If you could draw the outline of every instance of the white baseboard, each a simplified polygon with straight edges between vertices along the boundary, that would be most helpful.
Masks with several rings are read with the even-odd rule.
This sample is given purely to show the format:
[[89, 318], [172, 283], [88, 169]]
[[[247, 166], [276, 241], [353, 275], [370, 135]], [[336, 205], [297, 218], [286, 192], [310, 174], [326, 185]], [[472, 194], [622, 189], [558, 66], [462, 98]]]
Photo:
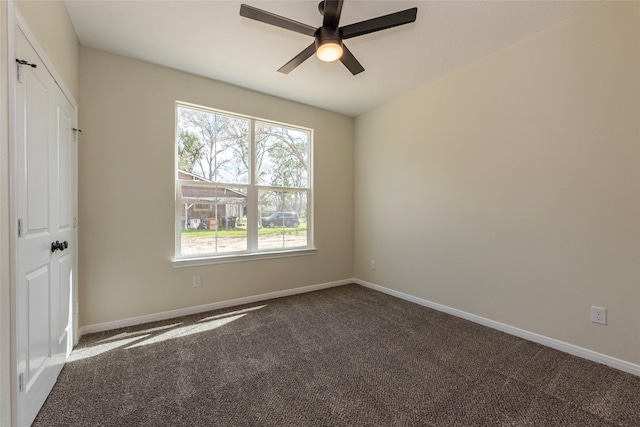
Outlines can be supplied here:
[[296, 288], [230, 300], [179, 309], [114, 321], [80, 327], [79, 332], [79, 336], [91, 333], [99, 332], [163, 320], [220, 309], [230, 307], [298, 294], [354, 283], [354, 279], [343, 280]]
[[640, 365], [635, 364], [590, 350], [518, 328], [443, 305], [426, 300], [404, 293], [358, 279], [353, 279], [353, 282], [365, 287], [436, 310], [480, 324], [539, 344], [589, 360], [606, 365], [619, 370], [638, 376], [640, 376]]
[[99, 332], [178, 317], [251, 303], [339, 286], [353, 283], [436, 310], [443, 312], [549, 347], [635, 375], [640, 377], [640, 365], [635, 364], [590, 350], [518, 328], [417, 297], [362, 280], [354, 278], [263, 294], [202, 305], [131, 318], [80, 327], [79, 336], [91, 333]]

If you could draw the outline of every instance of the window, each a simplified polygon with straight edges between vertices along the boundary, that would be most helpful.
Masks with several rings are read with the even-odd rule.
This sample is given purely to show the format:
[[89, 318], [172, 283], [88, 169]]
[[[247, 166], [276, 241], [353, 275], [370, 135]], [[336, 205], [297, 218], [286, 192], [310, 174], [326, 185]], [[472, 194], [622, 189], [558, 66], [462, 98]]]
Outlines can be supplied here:
[[176, 107], [176, 140], [177, 150], [176, 173], [176, 260], [232, 260], [243, 259], [248, 255], [267, 255], [309, 251], [312, 247], [312, 189], [311, 176], [312, 130], [218, 111], [199, 106], [178, 103]]

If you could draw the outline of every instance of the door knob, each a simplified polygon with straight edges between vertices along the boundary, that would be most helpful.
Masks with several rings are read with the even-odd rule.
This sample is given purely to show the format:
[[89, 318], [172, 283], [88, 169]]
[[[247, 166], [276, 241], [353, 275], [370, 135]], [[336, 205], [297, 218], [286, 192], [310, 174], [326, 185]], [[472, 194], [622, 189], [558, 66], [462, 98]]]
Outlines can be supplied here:
[[57, 241], [51, 243], [51, 251], [52, 253], [58, 250], [62, 251], [68, 248], [68, 241], [61, 242]]

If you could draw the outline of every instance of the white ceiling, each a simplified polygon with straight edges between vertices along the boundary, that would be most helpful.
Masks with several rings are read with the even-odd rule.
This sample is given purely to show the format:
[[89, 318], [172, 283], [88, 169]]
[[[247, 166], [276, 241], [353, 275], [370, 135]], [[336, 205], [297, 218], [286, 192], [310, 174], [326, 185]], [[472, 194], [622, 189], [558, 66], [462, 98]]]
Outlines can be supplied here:
[[244, 3], [316, 27], [323, 22], [317, 8], [319, 0], [272, 1], [262, 0], [195, 1], [187, 0], [160, 1], [156, 0], [66, 0], [65, 4], [82, 45], [184, 71], [352, 116], [356, 116], [389, 100], [583, 11], [595, 3], [588, 1], [399, 1], [345, 0], [340, 26], [418, 6], [418, 16], [414, 23], [347, 40], [345, 44], [366, 70], [355, 77], [340, 63], [323, 63], [313, 56], [288, 75], [277, 73], [277, 69], [313, 42], [314, 38], [244, 18], [239, 15], [240, 4]]

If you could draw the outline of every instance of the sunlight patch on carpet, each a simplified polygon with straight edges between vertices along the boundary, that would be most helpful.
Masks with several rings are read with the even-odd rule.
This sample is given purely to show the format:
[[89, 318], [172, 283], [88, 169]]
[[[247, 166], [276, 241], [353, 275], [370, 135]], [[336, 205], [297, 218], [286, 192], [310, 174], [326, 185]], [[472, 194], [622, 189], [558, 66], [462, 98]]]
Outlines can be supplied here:
[[100, 343], [110, 341], [123, 339], [129, 337], [137, 336], [142, 335], [148, 335], [154, 332], [157, 332], [162, 330], [171, 329], [181, 325], [182, 322], [151, 328], [139, 331], [129, 332], [125, 332], [103, 339], [105, 340], [97, 341]]
[[73, 362], [97, 356], [116, 349], [123, 347], [127, 350], [153, 344], [159, 343], [176, 338], [180, 338], [195, 334], [214, 330], [241, 318], [252, 312], [266, 307], [266, 305], [255, 306], [207, 317], [199, 320], [194, 324], [185, 325], [181, 322], [144, 329], [139, 331], [123, 332], [96, 342], [96, 344], [74, 350], [69, 357], [68, 362]]
[[67, 362], [74, 362], [91, 357], [94, 357], [107, 352], [129, 344], [140, 339], [144, 339], [150, 335], [144, 335], [142, 336], [137, 336], [130, 338], [86, 347], [80, 349], [74, 350], [68, 358]]
[[194, 325], [185, 326], [173, 329], [162, 334], [144, 340], [126, 348], [130, 349], [146, 345], [159, 343], [167, 340], [184, 337], [189, 335], [209, 331], [218, 328], [234, 321], [242, 317], [246, 316], [247, 313], [237, 315], [209, 321], [208, 322]]
[[251, 307], [243, 309], [212, 316], [199, 320], [199, 322], [203, 322], [215, 319], [218, 319], [226, 317], [233, 316], [244, 313], [248, 313], [266, 307], [266, 305], [261, 305], [259, 306]]

